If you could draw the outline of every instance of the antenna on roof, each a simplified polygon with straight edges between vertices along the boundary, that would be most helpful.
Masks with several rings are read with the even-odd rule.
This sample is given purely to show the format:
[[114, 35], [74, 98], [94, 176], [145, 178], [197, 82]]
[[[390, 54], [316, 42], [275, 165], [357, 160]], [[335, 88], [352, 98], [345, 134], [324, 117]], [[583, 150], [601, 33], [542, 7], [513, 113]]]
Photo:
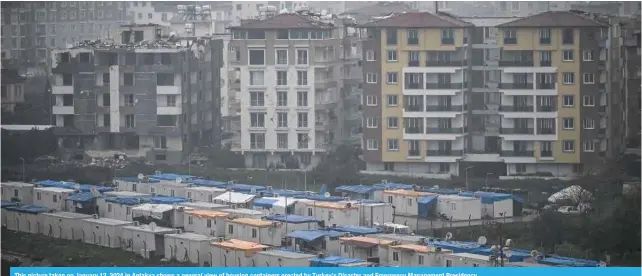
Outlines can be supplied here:
[[81, 188], [80, 184], [75, 184], [74, 186], [74, 190], [75, 190], [79, 191]]
[[484, 236], [480, 236], [478, 239], [477, 243], [481, 245], [486, 245], [487, 243], [487, 238]]
[[453, 238], [453, 234], [451, 232], [447, 232], [449, 233], [446, 233], [445, 240], [447, 241], [452, 239]]
[[184, 180], [180, 177], [179, 177], [175, 179], [176, 183], [182, 183], [183, 181]]
[[157, 226], [155, 222], [151, 222], [149, 225], [152, 230], [154, 230]]
[[329, 192], [326, 192], [324, 195], [325, 198], [329, 198], [331, 196]]
[[140, 172], [137, 176], [138, 180], [142, 180], [141, 181], [143, 180], [145, 176], [141, 173]]

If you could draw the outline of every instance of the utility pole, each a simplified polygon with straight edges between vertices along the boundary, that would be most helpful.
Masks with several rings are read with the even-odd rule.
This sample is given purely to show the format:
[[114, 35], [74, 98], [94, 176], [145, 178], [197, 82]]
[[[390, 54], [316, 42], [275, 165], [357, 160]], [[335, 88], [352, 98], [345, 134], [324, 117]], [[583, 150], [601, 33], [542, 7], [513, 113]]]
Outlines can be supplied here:
[[474, 168], [474, 166], [470, 166], [465, 169], [465, 187], [467, 192], [469, 189], [468, 175], [468, 171], [473, 168]]

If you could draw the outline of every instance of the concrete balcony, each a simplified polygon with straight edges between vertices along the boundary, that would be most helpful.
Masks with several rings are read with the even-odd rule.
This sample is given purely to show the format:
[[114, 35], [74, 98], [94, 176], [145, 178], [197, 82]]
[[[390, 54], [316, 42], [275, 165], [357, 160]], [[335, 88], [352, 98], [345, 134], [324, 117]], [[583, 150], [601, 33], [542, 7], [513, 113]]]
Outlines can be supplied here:
[[426, 61], [426, 66], [429, 67], [462, 67], [467, 65], [467, 61], [465, 60], [452, 60], [444, 61], [428, 60], [430, 61]]
[[532, 112], [534, 111], [534, 107], [532, 106], [500, 106], [499, 109], [500, 112]]
[[182, 91], [181, 90], [181, 86], [173, 85], [175, 86], [157, 86], [157, 90], [156, 90], [158, 95], [180, 95]]
[[464, 133], [465, 129], [460, 127], [458, 128], [426, 128], [426, 133], [429, 134], [459, 134]]
[[464, 89], [466, 88], [465, 84], [461, 83], [426, 83], [425, 89]]
[[501, 151], [500, 156], [505, 157], [533, 157], [534, 155], [534, 151]]
[[537, 106], [537, 112], [555, 112], [557, 111], [557, 107], [555, 106]]
[[426, 156], [463, 156], [463, 150], [427, 150], [426, 152]]
[[502, 67], [532, 67], [534, 66], [534, 62], [532, 60], [528, 61], [518, 61], [504, 60], [500, 60], [499, 62], [499, 66]]
[[74, 87], [72, 86], [52, 86], [52, 94], [74, 94]]
[[425, 111], [428, 112], [460, 112], [464, 111], [467, 107], [467, 105], [460, 105], [442, 106], [438, 106], [440, 105], [434, 106], [430, 106], [430, 105], [425, 107]]
[[182, 113], [181, 107], [179, 106], [157, 106], [157, 114], [160, 115], [181, 115]]
[[532, 128], [500, 128], [500, 134], [534, 134], [534, 129]]
[[53, 114], [69, 115], [73, 115], [74, 113], [74, 106], [53, 106], [52, 113], [53, 111]]

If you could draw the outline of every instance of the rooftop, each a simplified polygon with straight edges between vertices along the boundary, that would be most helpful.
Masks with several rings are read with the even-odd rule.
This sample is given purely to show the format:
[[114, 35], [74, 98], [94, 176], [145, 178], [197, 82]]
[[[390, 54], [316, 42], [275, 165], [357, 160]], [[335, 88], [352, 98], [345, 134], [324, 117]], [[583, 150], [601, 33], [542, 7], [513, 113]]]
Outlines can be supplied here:
[[12, 206], [10, 205], [4, 208], [7, 210], [23, 213], [28, 213], [35, 214], [47, 212], [51, 211], [52, 210], [46, 207], [34, 205], [14, 205]]
[[347, 203], [327, 202], [311, 201], [313, 202], [304, 202], [305, 205], [309, 206], [313, 206], [319, 208], [340, 209], [355, 209], [359, 208], [355, 205], [351, 203], [349, 207]]
[[452, 253], [451, 256], [457, 257], [470, 259], [482, 261], [489, 261], [489, 256], [480, 255], [476, 254], [468, 253]]
[[97, 224], [106, 225], [111, 225], [115, 226], [124, 225], [133, 225], [133, 222], [129, 221], [125, 221], [108, 218], [89, 218], [84, 220], [84, 221]]
[[355, 237], [343, 237], [339, 238], [340, 242], [344, 244], [354, 245], [360, 247], [372, 247], [380, 245], [383, 246], [388, 246], [395, 242], [391, 240], [379, 239], [371, 237], [357, 236]]
[[167, 234], [165, 235], [166, 239], [167, 237], [171, 238], [187, 240], [198, 241], [207, 241], [211, 240], [212, 237], [210, 237], [203, 235], [192, 233], [182, 232], [184, 233]]
[[182, 206], [191, 207], [197, 209], [221, 209], [229, 207], [226, 205], [213, 203], [207, 202], [196, 201], [194, 202], [186, 202], [180, 203], [178, 204]]
[[191, 215], [199, 217], [208, 218], [228, 217], [228, 213], [214, 211], [206, 210], [192, 210], [188, 211], [185, 211], [185, 213]]
[[231, 28], [234, 29], [325, 29], [334, 27], [331, 23], [322, 21], [320, 17], [315, 15], [307, 15], [296, 13], [284, 13], [260, 20], [249, 20], [244, 22], [239, 26]]
[[549, 11], [515, 20], [510, 22], [498, 25], [497, 28], [528, 28], [551, 27], [606, 27], [606, 25], [597, 21], [575, 13], [567, 11]]
[[13, 187], [20, 188], [29, 187], [33, 187], [34, 185], [29, 183], [19, 182], [2, 182], [0, 185], [6, 187]]
[[253, 252], [261, 251], [270, 247], [252, 242], [233, 239], [224, 241], [220, 242], [212, 242], [211, 245], [223, 248], [227, 250], [239, 250]]
[[471, 26], [471, 24], [452, 17], [425, 12], [406, 12], [408, 13], [394, 14], [390, 15], [375, 21], [373, 21], [360, 25], [360, 27], [367, 28], [389, 28], [387, 27], [396, 28], [459, 28]]
[[93, 217], [90, 215], [78, 213], [70, 212], [56, 212], [54, 213], [47, 213], [44, 215], [49, 216], [50, 216], [62, 218], [75, 219], [85, 219]]
[[285, 258], [292, 259], [309, 259], [317, 257], [317, 255], [308, 254], [299, 252], [296, 252], [284, 250], [271, 250], [267, 251], [263, 251], [258, 253], [259, 254], [272, 256]]
[[238, 219], [233, 219], [228, 222], [251, 226], [260, 227], [269, 227], [271, 226], [273, 222], [259, 219], [247, 218], [236, 218]]
[[72, 193], [77, 191], [73, 189], [72, 189], [57, 187], [36, 187], [38, 188], [34, 188], [34, 190], [41, 191], [51, 192], [66, 193]]
[[[421, 253], [437, 253], [441, 252], [446, 253], [451, 253], [451, 251], [449, 250], [444, 250], [442, 249], [441, 251], [437, 252], [434, 247], [426, 246], [427, 245], [409, 244], [404, 244], [400, 245], [393, 246], [390, 248], [397, 249], [407, 251], [411, 251]], [[485, 258], [488, 259], [488, 257]]]
[[145, 232], [154, 233], [174, 233], [178, 230], [174, 229], [165, 227], [153, 226], [145, 224], [141, 224], [137, 226], [131, 225], [123, 227], [125, 229], [129, 229], [129, 230]]
[[410, 190], [387, 190], [383, 192], [387, 194], [406, 196], [416, 197], [427, 196], [438, 195], [434, 193], [416, 191]]

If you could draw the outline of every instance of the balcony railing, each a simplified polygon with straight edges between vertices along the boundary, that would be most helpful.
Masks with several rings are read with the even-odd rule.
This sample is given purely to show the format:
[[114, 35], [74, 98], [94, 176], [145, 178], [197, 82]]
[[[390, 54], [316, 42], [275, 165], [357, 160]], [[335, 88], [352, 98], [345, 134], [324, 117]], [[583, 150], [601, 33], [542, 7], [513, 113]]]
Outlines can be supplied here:
[[555, 133], [555, 129], [553, 128], [538, 128], [537, 133], [541, 135], [554, 135]]
[[533, 83], [500, 83], [499, 86], [500, 89], [533, 89]]
[[423, 87], [421, 83], [414, 83], [406, 82], [404, 88], [407, 89], [423, 89]]
[[407, 127], [405, 128], [404, 129], [404, 133], [409, 134], [423, 134], [423, 130], [422, 127]]
[[556, 111], [556, 107], [554, 106], [538, 106], [537, 109], [538, 112], [552, 112]]
[[602, 134], [602, 135], [606, 134], [606, 128], [599, 128], [598, 130], [598, 134]]
[[553, 83], [538, 83], [537, 85], [537, 89], [555, 89], [555, 84]]
[[460, 67], [466, 65], [465, 61], [463, 60], [430, 60], [426, 61], [426, 66], [429, 67], [435, 66], [435, 67], [439, 66], [450, 67]]
[[426, 83], [426, 89], [462, 89], [464, 88], [462, 83]]
[[444, 45], [454, 45], [454, 38], [441, 38], [441, 44]]
[[533, 112], [533, 106], [500, 106], [499, 111], [502, 112]]
[[534, 152], [532, 151], [501, 151], [500, 156], [509, 157], [532, 157], [534, 156]]
[[453, 105], [449, 106], [441, 105], [428, 105], [430, 106], [426, 106], [425, 111], [432, 112], [432, 111], [439, 112], [458, 111], [462, 111], [462, 107], [465, 107], [461, 105]]
[[532, 128], [501, 128], [500, 130], [500, 134], [532, 134], [534, 133], [534, 129]]
[[499, 62], [499, 66], [504, 67], [532, 67], [534, 66], [534, 62], [532, 60], [524, 61], [514, 61], [506, 60], [502, 60], [500, 61]]
[[551, 38], [540, 38], [539, 41], [540, 44], [545, 45], [550, 45], [551, 43]]
[[418, 67], [420, 65], [418, 60], [411, 60], [409, 61], [408, 62], [408, 66], [411, 67]]
[[423, 105], [408, 105], [404, 106], [404, 111], [409, 112], [420, 112], [424, 110], [424, 109]]
[[419, 157], [420, 155], [420, 151], [418, 150], [409, 150], [408, 153], [408, 157]]
[[607, 106], [599, 106], [599, 112], [606, 112], [606, 110]]
[[426, 128], [426, 133], [429, 134], [458, 134], [463, 133], [463, 128]]
[[517, 44], [517, 38], [513, 38], [508, 37], [504, 38], [504, 44], [509, 45], [513, 45]]
[[540, 157], [551, 157], [553, 156], [552, 151], [540, 151]]
[[438, 150], [427, 150], [426, 153], [427, 156], [463, 156], [463, 151], [461, 150], [449, 150], [442, 149]]
[[417, 45], [419, 44], [418, 40], [419, 42], [418, 38], [408, 38], [407, 40], [407, 44], [410, 45]]
[[540, 66], [543, 67], [550, 67], [552, 65], [552, 61], [550, 60], [540, 60]]

